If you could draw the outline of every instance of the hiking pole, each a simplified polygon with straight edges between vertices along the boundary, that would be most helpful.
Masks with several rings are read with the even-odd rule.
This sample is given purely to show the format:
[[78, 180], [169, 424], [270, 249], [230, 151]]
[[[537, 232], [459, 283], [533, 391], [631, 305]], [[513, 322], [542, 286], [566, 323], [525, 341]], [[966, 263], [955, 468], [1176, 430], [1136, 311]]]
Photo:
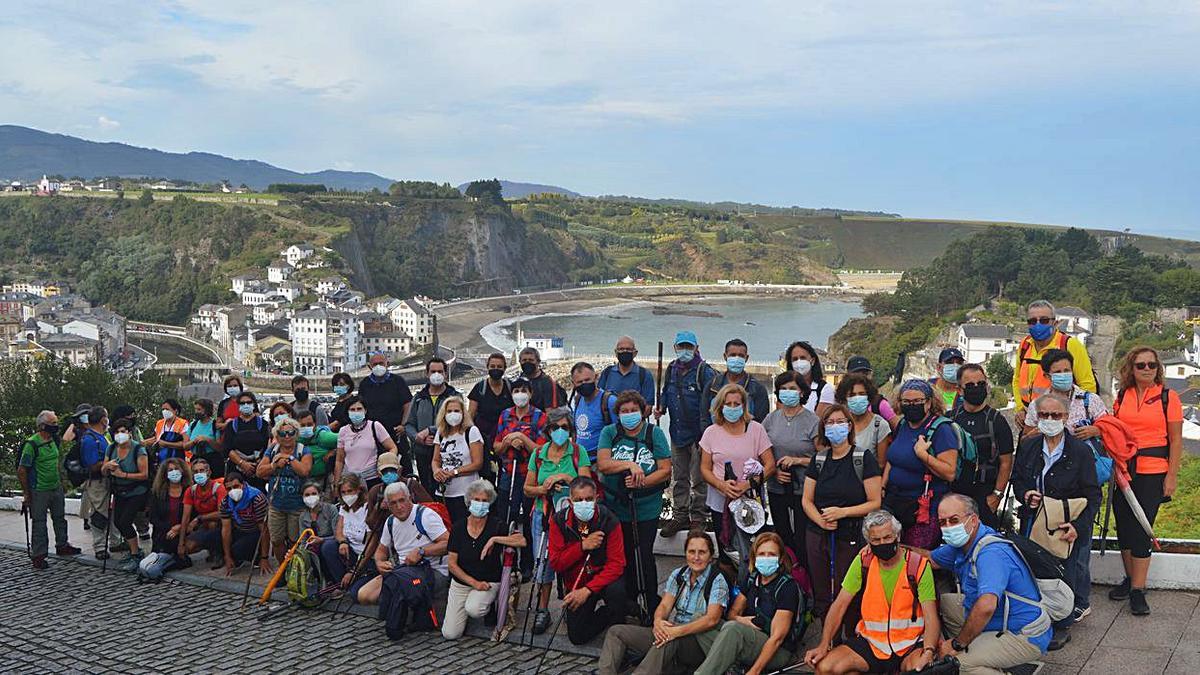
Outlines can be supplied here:
[[316, 534], [310, 527], [304, 530], [289, 550], [265, 588], [263, 594], [257, 603], [260, 606], [265, 604], [269, 599], [272, 592], [282, 578], [288, 566], [295, 555], [298, 548]]
[[662, 393], [665, 388], [665, 384], [663, 378], [663, 366], [664, 346], [662, 341], [658, 341], [657, 358], [657, 370], [656, 379], [658, 386], [658, 395], [655, 402], [656, 406], [661, 405], [662, 397]]
[[111, 556], [111, 529], [114, 516], [115, 506], [115, 495], [112, 489], [112, 479], [110, 475], [107, 481], [108, 494], [106, 496], [108, 507], [105, 529], [105, 548], [106, 556], [102, 563], [102, 574], [106, 572], [108, 560]]
[[[549, 635], [544, 651], [537, 668], [533, 673], [536, 675], [540, 672], [555, 636], [563, 621], [568, 608], [564, 606], [557, 621]], [[585, 556], [579, 573], [570, 591], [573, 592], [578, 588], [591, 557], [591, 551], [588, 551]]]
[[[647, 622], [650, 617], [649, 607], [643, 574], [643, 563], [640, 545], [639, 523], [636, 509], [637, 505], [636, 495], [633, 488], [627, 488], [632, 528], [632, 540], [634, 551], [637, 596], [636, 601], [639, 613], [639, 623], [644, 626], [649, 625]], [[631, 471], [626, 471], [623, 475], [627, 478], [631, 478]]]
[[1104, 556], [1107, 549], [1107, 539], [1114, 495], [1114, 479], [1110, 478], [1108, 485], [1108, 493], [1106, 501], [1105, 511], [1101, 528], [1101, 548], [1100, 555]]
[[[261, 522], [256, 529], [255, 545], [253, 551], [253, 557], [249, 574], [248, 574], [242, 602], [241, 609], [244, 610], [247, 604], [250, 586], [256, 569], [262, 558], [260, 549], [261, 543], [261, 536], [263, 528]], [[229, 551], [232, 556], [232, 544]]]
[[[523, 622], [521, 639], [520, 644], [524, 645], [525, 638], [528, 633], [529, 619], [533, 611], [535, 604], [535, 596], [540, 599], [540, 586], [542, 585], [539, 581], [540, 577], [544, 572], [546, 559], [542, 556], [542, 549], [545, 543], [548, 529], [544, 527], [535, 554], [534, 568], [530, 594], [527, 603], [525, 615]], [[532, 646], [532, 635], [530, 635], [530, 646]]]
[[829, 532], [829, 567], [830, 589], [830, 601], [832, 601], [836, 595], [835, 591], [836, 583], [835, 561], [836, 555], [836, 530]]
[[27, 554], [32, 561], [31, 535], [29, 509], [29, 505], [25, 503], [24, 498], [22, 498], [21, 512], [24, 519]]
[[349, 594], [349, 590], [361, 576], [365, 570], [366, 566], [371, 559], [366, 552], [378, 545], [379, 533], [372, 532], [370, 536], [366, 541], [364, 546], [362, 555], [355, 566], [350, 581], [347, 585], [345, 592], [338, 600], [334, 607], [333, 618], [335, 621], [342, 612], [342, 602]]

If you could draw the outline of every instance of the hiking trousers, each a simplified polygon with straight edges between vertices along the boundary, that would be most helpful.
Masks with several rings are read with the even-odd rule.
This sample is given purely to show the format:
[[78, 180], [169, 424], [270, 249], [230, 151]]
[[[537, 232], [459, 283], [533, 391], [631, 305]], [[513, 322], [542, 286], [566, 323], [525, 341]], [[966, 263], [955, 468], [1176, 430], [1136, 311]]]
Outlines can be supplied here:
[[[91, 478], [82, 485], [81, 496], [81, 516], [88, 519], [91, 525], [90, 533], [94, 552], [109, 550], [122, 541], [116, 528], [109, 528], [108, 524], [110, 505], [110, 494], [106, 480], [102, 478]], [[109, 536], [109, 546], [104, 545], [106, 532]]]
[[[1003, 675], [1004, 671], [1015, 666], [1037, 660], [1042, 656], [1042, 651], [1027, 638], [1016, 633], [1006, 631], [1000, 635], [992, 631], [985, 631], [972, 640], [967, 651], [957, 654], [960, 665], [960, 672], [964, 675]], [[942, 594], [939, 599], [939, 612], [945, 632], [952, 636], [957, 636], [965, 621], [963, 602], [963, 594]]]
[[[442, 625], [442, 637], [448, 640], [457, 639], [463, 635], [469, 618], [479, 619], [484, 617], [496, 599], [499, 589], [500, 583], [490, 583], [488, 591], [480, 591], [451, 577], [449, 584], [446, 609]], [[515, 607], [510, 607], [509, 612], [515, 611]]]
[[56, 546], [68, 546], [68, 526], [65, 516], [65, 499], [63, 489], [60, 487], [53, 490], [33, 490], [31, 494], [30, 512], [31, 522], [31, 553], [34, 558], [47, 556], [49, 541], [47, 523], [47, 515], [53, 523]]
[[671, 455], [672, 471], [672, 519], [681, 522], [706, 522], [708, 515], [708, 509], [705, 502], [707, 489], [700, 470], [701, 450], [697, 442], [672, 447]]
[[[736, 621], [727, 621], [722, 625], [704, 661], [696, 671], [696, 675], [721, 675], [735, 665], [750, 666], [757, 660], [767, 641], [768, 635], [759, 629], [750, 627]], [[767, 664], [767, 670], [775, 670], [792, 663], [794, 654], [781, 646]]]
[[610, 627], [606, 633], [598, 664], [598, 672], [602, 675], [615, 675], [620, 672], [627, 654], [644, 655], [638, 666], [633, 670], [632, 675], [685, 675], [694, 671], [700, 664], [719, 634], [719, 627], [700, 633], [672, 640], [661, 647], [654, 647], [653, 628], [623, 624]]

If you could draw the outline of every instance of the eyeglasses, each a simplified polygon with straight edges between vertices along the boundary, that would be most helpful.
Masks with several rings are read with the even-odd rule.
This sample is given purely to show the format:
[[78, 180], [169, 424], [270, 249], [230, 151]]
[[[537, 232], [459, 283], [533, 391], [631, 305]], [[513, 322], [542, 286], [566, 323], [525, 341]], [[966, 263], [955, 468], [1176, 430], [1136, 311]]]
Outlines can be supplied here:
[[1157, 361], [1151, 361], [1149, 362], [1135, 362], [1134, 367], [1139, 370], [1156, 370], [1159, 365]]
[[957, 525], [965, 522], [970, 516], [966, 514], [956, 514], [945, 518], [938, 518], [938, 523], [939, 527], [944, 527]]
[[924, 405], [927, 400], [923, 398], [921, 399], [901, 399], [900, 401], [901, 405]]
[[570, 427], [569, 422], [565, 424], [558, 424], [551, 427], [552, 430], [557, 429], [561, 429], [565, 430], [570, 431]]
[[1045, 412], [1037, 412], [1037, 419], [1042, 419], [1061, 420], [1066, 417], [1066, 413], [1062, 412], [1052, 412], [1049, 411]]
[[294, 430], [281, 430], [277, 432], [277, 436], [284, 438], [289, 438], [297, 435], [297, 432]]
[[1052, 324], [1056, 322], [1056, 318], [1052, 317], [1031, 317], [1027, 319], [1027, 323], [1030, 327], [1036, 324], [1048, 325]]

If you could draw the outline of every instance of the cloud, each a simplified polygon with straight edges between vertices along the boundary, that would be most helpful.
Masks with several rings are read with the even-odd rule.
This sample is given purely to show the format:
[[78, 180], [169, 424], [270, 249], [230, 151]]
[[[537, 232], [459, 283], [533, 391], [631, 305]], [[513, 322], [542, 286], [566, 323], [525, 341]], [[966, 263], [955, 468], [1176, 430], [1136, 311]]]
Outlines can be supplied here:
[[97, 124], [101, 129], [110, 130], [114, 130], [120, 127], [121, 123], [117, 120], [111, 119], [101, 114], [97, 119]]

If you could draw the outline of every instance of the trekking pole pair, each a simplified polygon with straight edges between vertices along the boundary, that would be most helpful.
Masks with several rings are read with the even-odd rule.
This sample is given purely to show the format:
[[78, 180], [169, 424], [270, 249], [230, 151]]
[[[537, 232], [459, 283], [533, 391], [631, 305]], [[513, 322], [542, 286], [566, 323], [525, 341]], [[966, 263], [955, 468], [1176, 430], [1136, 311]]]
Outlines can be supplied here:
[[[564, 605], [557, 621], [550, 633], [544, 650], [534, 675], [536, 675], [540, 672], [552, 644], [553, 640], [565, 617], [567, 609]], [[591, 551], [588, 551], [585, 555], [579, 572], [574, 583], [571, 588], [570, 592], [574, 592], [578, 587], [587, 568], [591, 555]]]
[[[640, 543], [639, 523], [637, 511], [637, 499], [634, 488], [627, 488], [631, 518], [632, 540], [634, 551], [637, 596], [636, 601], [639, 614], [639, 623], [644, 626], [649, 626], [652, 618], [649, 609], [649, 603], [643, 574], [644, 564]], [[631, 472], [627, 471], [622, 475], [627, 478], [631, 477]]]

